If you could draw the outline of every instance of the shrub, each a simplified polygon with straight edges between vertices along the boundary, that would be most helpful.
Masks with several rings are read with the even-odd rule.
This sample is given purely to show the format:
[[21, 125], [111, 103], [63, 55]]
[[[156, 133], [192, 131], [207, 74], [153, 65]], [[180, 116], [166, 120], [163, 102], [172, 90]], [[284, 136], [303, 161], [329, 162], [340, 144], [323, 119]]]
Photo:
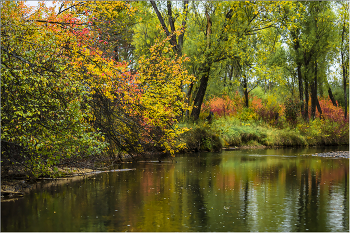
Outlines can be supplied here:
[[255, 109], [249, 108], [245, 108], [239, 113], [238, 118], [243, 122], [250, 122], [254, 121], [258, 119], [258, 117], [255, 111], [253, 110]]
[[221, 151], [222, 147], [222, 143], [220, 137], [211, 130], [206, 124], [202, 125], [195, 126], [188, 131], [184, 133], [180, 136], [182, 140], [186, 143], [186, 149], [182, 151], [209, 151], [216, 152]]
[[241, 99], [238, 92], [236, 92], [235, 98], [231, 98], [227, 95], [223, 95], [222, 97], [215, 97], [205, 102], [202, 106], [202, 108], [203, 112], [210, 111], [219, 116], [231, 116], [236, 114], [243, 107], [242, 98]]
[[224, 120], [220, 119], [215, 120], [212, 125], [214, 130], [220, 135], [224, 142], [225, 146], [239, 146], [243, 144], [246, 144], [251, 141], [262, 142], [266, 135], [266, 129], [257, 126], [253, 124], [247, 123], [242, 123], [236, 118], [231, 117]]
[[280, 130], [278, 134], [276, 140], [274, 144], [276, 146], [304, 146], [308, 145], [308, 144], [305, 138], [301, 135], [295, 131], [291, 130], [286, 131], [284, 130]]
[[271, 107], [265, 106], [264, 106], [258, 110], [257, 113], [259, 117], [260, 118], [264, 121], [269, 123], [272, 124], [276, 124], [279, 117], [279, 107], [275, 106], [269, 106]]
[[347, 122], [343, 123], [334, 121], [325, 117], [327, 119], [321, 119], [317, 118], [309, 123], [302, 123], [297, 125], [297, 128], [301, 134], [305, 136], [307, 141], [309, 145], [330, 145], [349, 144], [349, 123]]
[[281, 107], [277, 102], [276, 98], [275, 98], [271, 95], [269, 95], [266, 101], [263, 102], [262, 100], [256, 97], [253, 97], [252, 104], [252, 108], [256, 113], [259, 119], [261, 119], [267, 123], [271, 124], [272, 125], [277, 125], [279, 117], [280, 117], [281, 113]]
[[[348, 122], [348, 115], [346, 120], [344, 117], [344, 112], [342, 108], [334, 106], [329, 98], [329, 97], [326, 99], [320, 99], [319, 102], [320, 106], [322, 110], [323, 116], [326, 119], [328, 119], [334, 122], [338, 122], [339, 123], [343, 122], [344, 123]], [[318, 111], [317, 110], [316, 114], [317, 118], [320, 115]]]
[[294, 98], [287, 98], [284, 104], [285, 110], [284, 108], [284, 113], [286, 120], [290, 125], [295, 126], [296, 126], [298, 117], [299, 117], [300, 113], [300, 108], [301, 104], [299, 100]]

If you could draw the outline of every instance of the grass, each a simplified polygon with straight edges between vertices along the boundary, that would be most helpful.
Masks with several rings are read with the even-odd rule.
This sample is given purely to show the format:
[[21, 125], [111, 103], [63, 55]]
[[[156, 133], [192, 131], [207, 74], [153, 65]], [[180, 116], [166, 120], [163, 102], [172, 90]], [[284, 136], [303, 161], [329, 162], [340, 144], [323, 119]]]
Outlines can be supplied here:
[[245, 146], [252, 147], [262, 146], [275, 147], [307, 146], [322, 145], [340, 145], [349, 144], [349, 132], [348, 128], [337, 134], [333, 133], [334, 123], [320, 120], [315, 120], [309, 123], [303, 123], [293, 127], [284, 122], [279, 122], [278, 127], [266, 123], [260, 120], [252, 119], [243, 122], [240, 117], [216, 117], [211, 124], [205, 121], [201, 121], [196, 124], [184, 124], [180, 125], [191, 129], [182, 136], [187, 145], [187, 151], [218, 151], [223, 147], [228, 147], [232, 146], [239, 147]]
[[263, 122], [259, 121], [251, 121], [247, 123], [239, 121], [237, 118], [219, 118], [213, 122], [214, 127], [216, 132], [219, 132], [220, 137], [224, 140], [226, 146], [246, 146], [250, 144], [258, 144], [266, 146], [307, 146], [308, 144], [304, 136], [300, 134], [295, 130], [287, 128], [283, 129], [274, 128]]

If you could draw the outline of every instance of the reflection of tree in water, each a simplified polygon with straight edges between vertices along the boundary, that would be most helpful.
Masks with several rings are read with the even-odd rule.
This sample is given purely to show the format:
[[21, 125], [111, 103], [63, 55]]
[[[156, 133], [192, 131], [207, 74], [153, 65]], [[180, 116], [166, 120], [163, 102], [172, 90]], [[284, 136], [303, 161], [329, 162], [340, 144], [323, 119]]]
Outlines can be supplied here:
[[[210, 230], [208, 227], [208, 212], [207, 205], [205, 201], [206, 195], [208, 195], [208, 191], [213, 189], [213, 179], [217, 174], [218, 169], [212, 169], [212, 168], [219, 167], [222, 161], [222, 156], [215, 153], [200, 153], [195, 163], [193, 163], [193, 169], [197, 170], [199, 174], [203, 174], [202, 179], [207, 180], [201, 184], [199, 178], [191, 179], [188, 181], [193, 189], [193, 193], [192, 197], [189, 201], [189, 206], [192, 206], [195, 202], [194, 210], [195, 216], [191, 216], [193, 219], [193, 221], [199, 221], [200, 224], [194, 224], [202, 226], [201, 231], [205, 231]], [[208, 172], [208, 168], [211, 168]]]
[[[325, 229], [324, 222], [320, 221], [319, 210], [319, 196], [318, 196], [320, 185], [320, 180], [315, 171], [311, 171], [308, 169], [303, 169], [301, 173], [298, 202], [299, 206], [298, 208], [298, 212], [297, 231], [307, 231], [305, 230], [313, 231], [317, 231], [323, 229]], [[311, 182], [311, 187], [309, 186]]]
[[202, 226], [201, 231], [207, 231], [208, 219], [207, 214], [207, 210], [206, 205], [204, 199], [204, 193], [201, 188], [198, 177], [195, 179], [191, 180], [190, 184], [192, 188], [193, 193], [188, 200], [188, 206], [192, 208], [190, 218], [191, 223], [193, 226], [200, 225]]
[[[349, 204], [348, 187], [348, 178], [347, 180], [349, 169], [344, 168], [345, 177], [344, 182], [344, 190], [343, 207], [343, 211], [344, 213], [349, 212]], [[343, 222], [342, 225], [347, 227], [349, 230], [349, 217], [345, 218], [347, 217], [343, 216], [342, 221]]]
[[244, 193], [244, 197], [242, 213], [242, 217], [244, 222], [248, 221], [247, 220], [248, 214], [248, 206], [249, 202], [248, 197], [249, 186], [248, 179], [246, 179], [245, 184]]
[[298, 212], [297, 231], [303, 231], [304, 219], [305, 221], [304, 217], [306, 209], [306, 207], [308, 203], [307, 192], [308, 194], [308, 177], [306, 174], [305, 170], [303, 171], [301, 175], [301, 178], [299, 190], [299, 196], [298, 201], [299, 205]]

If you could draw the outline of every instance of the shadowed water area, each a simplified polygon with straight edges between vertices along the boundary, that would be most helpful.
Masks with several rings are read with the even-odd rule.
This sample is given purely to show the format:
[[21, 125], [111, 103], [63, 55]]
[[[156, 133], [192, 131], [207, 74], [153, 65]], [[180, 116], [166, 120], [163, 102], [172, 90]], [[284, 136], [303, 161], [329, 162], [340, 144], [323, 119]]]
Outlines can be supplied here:
[[[116, 169], [127, 168], [137, 168], [131, 171], [102, 173], [92, 176], [75, 180], [63, 180], [48, 184], [41, 184], [24, 197], [12, 202], [1, 202], [1, 231], [201, 231], [349, 231], [349, 159], [316, 157], [302, 154], [312, 154], [334, 150], [334, 147], [326, 149], [278, 149], [225, 151], [221, 153], [208, 153], [177, 155], [173, 162], [155, 163], [128, 163], [115, 166]], [[348, 147], [336, 149], [348, 151]]]

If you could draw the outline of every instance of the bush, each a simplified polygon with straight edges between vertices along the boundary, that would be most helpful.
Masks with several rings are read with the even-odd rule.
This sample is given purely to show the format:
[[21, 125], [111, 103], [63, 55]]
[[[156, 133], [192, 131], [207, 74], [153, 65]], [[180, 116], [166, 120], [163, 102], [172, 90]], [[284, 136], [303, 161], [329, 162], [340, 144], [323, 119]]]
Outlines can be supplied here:
[[284, 101], [285, 110], [284, 108], [284, 113], [286, 120], [290, 125], [295, 126], [296, 126], [298, 117], [299, 117], [300, 113], [300, 108], [301, 104], [299, 100], [294, 98], [287, 98], [285, 102]]
[[222, 145], [220, 137], [211, 130], [210, 129], [207, 125], [203, 124], [201, 125], [195, 126], [188, 131], [184, 133], [180, 136], [182, 141], [186, 142], [186, 149], [183, 150], [183, 152], [190, 151], [207, 151], [216, 152], [221, 151], [222, 147]]
[[254, 110], [255, 109], [249, 108], [245, 108], [238, 114], [238, 118], [243, 122], [252, 122], [257, 120], [258, 118], [258, 116]]
[[215, 120], [213, 123], [213, 128], [220, 136], [223, 139], [225, 146], [237, 146], [244, 145], [251, 141], [262, 142], [266, 135], [266, 129], [259, 127], [254, 124], [246, 123], [242, 123], [236, 118], [226, 118], [225, 120], [221, 119]]
[[275, 106], [269, 106], [271, 107], [265, 106], [264, 106], [258, 110], [257, 113], [260, 119], [271, 124], [276, 124], [278, 120], [279, 116], [279, 107]]
[[215, 97], [205, 102], [202, 106], [202, 111], [205, 112], [211, 111], [215, 114], [219, 116], [232, 116], [236, 114], [240, 109], [242, 109], [243, 104], [239, 95], [237, 91], [236, 96], [236, 97], [232, 99], [228, 95], [224, 95], [221, 97]]
[[291, 130], [286, 131], [284, 130], [280, 130], [278, 134], [274, 143], [274, 146], [307, 146], [308, 144], [304, 137], [295, 131]]
[[[344, 113], [342, 108], [333, 106], [329, 99], [323, 99], [319, 100], [323, 113], [323, 119], [316, 118], [308, 123], [304, 122], [300, 113], [300, 104], [299, 100], [290, 98], [285, 101], [284, 105], [279, 105], [276, 99], [271, 95], [263, 100], [253, 95], [250, 108], [243, 108], [230, 116], [214, 118], [210, 128], [209, 125], [198, 126], [186, 134], [186, 138], [188, 149], [197, 151], [204, 150], [214, 151], [222, 145], [227, 146], [254, 146], [258, 145], [271, 146], [291, 146], [326, 145], [340, 145], [349, 143], [349, 123], [347, 119], [344, 119]], [[216, 101], [209, 102], [217, 106], [220, 98], [216, 98]], [[215, 112], [217, 116], [224, 115], [219, 110]], [[319, 117], [318, 111], [315, 115]]]
[[277, 102], [276, 98], [272, 97], [274, 96], [269, 95], [267, 99], [264, 101], [256, 97], [253, 97], [252, 104], [252, 108], [256, 113], [258, 117], [258, 119], [260, 119], [271, 125], [277, 125], [281, 114], [281, 107]]
[[307, 141], [309, 145], [334, 145], [349, 144], [349, 122], [344, 123], [340, 123], [329, 119], [318, 119], [318, 118], [308, 123], [297, 124], [297, 128], [301, 135], [305, 136]]
[[[321, 99], [319, 100], [320, 106], [322, 110], [323, 116], [326, 119], [328, 119], [334, 122], [343, 123], [349, 122], [348, 121], [349, 116], [348, 115], [346, 120], [344, 117], [344, 111], [341, 107], [337, 107], [333, 105], [329, 97], [326, 99]], [[316, 114], [317, 118], [320, 115], [318, 111], [317, 110]]]

